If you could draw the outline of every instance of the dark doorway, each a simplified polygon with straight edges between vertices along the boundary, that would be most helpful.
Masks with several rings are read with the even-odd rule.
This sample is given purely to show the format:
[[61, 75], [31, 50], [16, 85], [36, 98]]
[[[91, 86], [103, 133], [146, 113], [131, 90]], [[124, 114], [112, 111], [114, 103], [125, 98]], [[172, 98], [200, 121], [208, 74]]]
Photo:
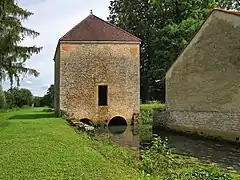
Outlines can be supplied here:
[[102, 85], [98, 86], [98, 105], [101, 106], [107, 106], [108, 104], [107, 100], [108, 98], [107, 99], [108, 95], [108, 86], [106, 85]]

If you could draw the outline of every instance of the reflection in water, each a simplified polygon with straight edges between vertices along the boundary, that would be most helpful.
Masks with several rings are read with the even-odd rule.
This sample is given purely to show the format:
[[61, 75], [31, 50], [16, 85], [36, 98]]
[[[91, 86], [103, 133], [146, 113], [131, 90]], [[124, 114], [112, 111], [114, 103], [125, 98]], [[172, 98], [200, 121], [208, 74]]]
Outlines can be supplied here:
[[[178, 154], [182, 154], [191, 156], [196, 157], [203, 161], [211, 161], [216, 163], [223, 167], [227, 167], [231, 166], [240, 172], [240, 147], [236, 145], [233, 145], [222, 142], [210, 140], [202, 139], [198, 139], [169, 132], [162, 131], [158, 133], [163, 138], [167, 137], [168, 141], [169, 147], [173, 149], [174, 152]], [[107, 128], [100, 129], [100, 131], [95, 135], [97, 136], [109, 139], [115, 143], [121, 146], [125, 146], [135, 148], [139, 148], [141, 144], [151, 140], [152, 134], [152, 125], [142, 125], [139, 133], [135, 133], [137, 132], [135, 128], [130, 126], [114, 126]]]
[[203, 161], [209, 161], [209, 160], [218, 164], [222, 166], [223, 167], [232, 167], [239, 171], [240, 171], [240, 147], [236, 145], [232, 145], [225, 142], [216, 141], [197, 138], [192, 138], [188, 136], [185, 136], [171, 133], [167, 132], [159, 132], [160, 136], [165, 137], [167, 137], [169, 141], [169, 147], [174, 149], [174, 152], [177, 153], [191, 156], [196, 157]]

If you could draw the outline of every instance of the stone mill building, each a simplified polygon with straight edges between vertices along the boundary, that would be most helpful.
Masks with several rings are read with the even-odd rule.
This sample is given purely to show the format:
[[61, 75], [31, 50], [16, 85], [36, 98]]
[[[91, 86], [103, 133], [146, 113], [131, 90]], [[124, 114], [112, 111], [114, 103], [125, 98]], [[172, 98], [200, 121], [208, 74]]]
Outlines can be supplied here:
[[[198, 132], [209, 136], [220, 137], [229, 140], [240, 142], [240, 11], [230, 11], [219, 9], [214, 9], [209, 15], [194, 37], [186, 47], [166, 74], [166, 112], [156, 111], [155, 122], [156, 124], [177, 130]], [[160, 118], [164, 113], [168, 117], [164, 120]]]
[[133, 35], [91, 14], [74, 27], [61, 38], [59, 40], [54, 57], [55, 65], [55, 111], [58, 116], [63, 112], [68, 114], [72, 118], [79, 119], [84, 122], [91, 121], [98, 124], [116, 124], [120, 123], [131, 124], [139, 113], [140, 109], [140, 46], [141, 40]]

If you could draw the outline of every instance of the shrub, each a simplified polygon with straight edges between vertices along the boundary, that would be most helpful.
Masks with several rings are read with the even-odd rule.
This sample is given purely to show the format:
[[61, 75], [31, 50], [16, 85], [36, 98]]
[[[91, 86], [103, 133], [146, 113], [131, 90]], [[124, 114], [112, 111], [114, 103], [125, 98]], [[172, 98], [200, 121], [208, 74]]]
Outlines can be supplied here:
[[175, 174], [171, 176], [171, 179], [184, 180], [200, 180], [198, 179], [205, 180], [233, 180], [234, 178], [234, 177], [227, 173], [218, 171], [219, 170], [213, 169], [190, 169], [192, 170], [187, 170], [182, 172], [178, 174]]
[[43, 109], [42, 112], [54, 112], [54, 109], [50, 108], [46, 108], [48, 109]]
[[160, 136], [154, 135], [153, 134], [152, 146], [151, 144], [150, 148], [141, 150], [141, 160], [142, 158], [141, 168], [145, 173], [150, 174], [156, 176], [165, 177], [169, 177], [171, 170], [173, 160], [171, 151], [168, 147], [168, 141], [166, 137], [163, 141]]
[[142, 104], [141, 107], [141, 111], [140, 116], [142, 124], [151, 124], [153, 120], [153, 109], [156, 108], [163, 108], [164, 106], [163, 104], [156, 102], [152, 102], [149, 104]]
[[147, 124], [152, 123], [152, 120], [153, 116], [152, 118], [153, 113], [153, 109], [149, 108], [141, 108], [141, 111], [140, 116], [142, 124]]
[[30, 106], [28, 105], [23, 105], [22, 108], [25, 109], [30, 108]]
[[206, 167], [204, 168], [200, 166], [196, 166], [192, 169], [193, 163], [191, 167], [188, 167], [183, 164], [180, 165], [168, 146], [168, 139], [162, 139], [156, 135], [153, 135], [152, 146], [151, 144], [150, 148], [141, 150], [141, 164], [140, 169], [147, 175], [155, 177], [159, 179], [178, 180], [234, 180], [234, 177], [230, 174], [225, 172], [221, 172], [218, 168], [213, 167], [209, 168]]

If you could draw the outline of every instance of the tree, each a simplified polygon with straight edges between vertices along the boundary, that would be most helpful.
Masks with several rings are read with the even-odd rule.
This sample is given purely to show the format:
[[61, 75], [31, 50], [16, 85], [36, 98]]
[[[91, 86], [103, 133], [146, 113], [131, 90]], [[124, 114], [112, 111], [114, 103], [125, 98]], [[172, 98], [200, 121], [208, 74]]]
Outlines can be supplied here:
[[154, 53], [153, 51], [155, 47], [153, 39], [154, 40], [157, 34], [156, 30], [158, 25], [162, 22], [156, 20], [161, 16], [160, 12], [157, 7], [152, 4], [147, 0], [134, 0], [130, 1], [126, 0], [115, 0], [110, 2], [110, 14], [108, 20], [112, 23], [128, 31], [142, 39], [141, 52], [141, 57], [140, 61], [141, 67], [140, 72], [141, 70], [141, 99], [145, 102], [150, 99], [150, 90], [151, 84], [153, 80], [151, 74], [151, 65], [154, 58]]
[[43, 101], [43, 97], [34, 96], [33, 99], [34, 108], [35, 107], [44, 107]]
[[46, 94], [45, 94], [43, 98], [43, 102], [44, 106], [48, 106], [53, 108], [54, 106], [54, 85], [51, 85], [48, 89]]
[[0, 109], [4, 109], [6, 106], [6, 102], [5, 95], [1, 87], [0, 88]]
[[201, 24], [208, 14], [218, 4], [213, 0], [181, 0], [183, 1], [175, 0], [156, 0], [151, 2], [148, 0], [134, 0], [130, 1], [126, 0], [112, 0], [110, 3], [110, 13], [108, 21], [136, 35], [142, 39], [141, 52], [141, 98], [144, 103], [150, 100], [156, 99], [164, 101], [165, 84], [164, 79], [166, 73], [174, 61], [190, 39], [196, 30]]
[[24, 88], [20, 89], [17, 87], [13, 87], [15, 88], [9, 89], [9, 90], [5, 92], [5, 95], [8, 109], [9, 108], [20, 107], [27, 106], [31, 106], [33, 101], [33, 96], [30, 90]]
[[40, 74], [36, 70], [31, 68], [25, 67], [26, 60], [30, 58], [34, 53], [39, 53], [42, 48], [34, 46], [26, 47], [28, 46], [21, 46], [20, 44], [24, 39], [27, 36], [34, 38], [40, 34], [35, 31], [22, 26], [22, 21], [27, 19], [34, 13], [28, 12], [30, 11], [25, 10], [18, 6], [15, 0], [1, 0], [0, 3], [0, 81], [6, 78], [10, 80], [10, 84], [12, 89], [14, 80], [16, 80], [18, 86], [19, 85], [20, 79], [20, 75], [25, 74], [37, 76]]
[[220, 8], [229, 9], [227, 10], [231, 9], [240, 10], [240, 0], [218, 0], [218, 5]]
[[20, 104], [19, 105], [18, 103], [19, 107], [25, 106], [23, 105], [30, 106], [31, 106], [33, 102], [33, 96], [30, 90], [23, 88], [19, 90], [19, 95], [21, 98]]

